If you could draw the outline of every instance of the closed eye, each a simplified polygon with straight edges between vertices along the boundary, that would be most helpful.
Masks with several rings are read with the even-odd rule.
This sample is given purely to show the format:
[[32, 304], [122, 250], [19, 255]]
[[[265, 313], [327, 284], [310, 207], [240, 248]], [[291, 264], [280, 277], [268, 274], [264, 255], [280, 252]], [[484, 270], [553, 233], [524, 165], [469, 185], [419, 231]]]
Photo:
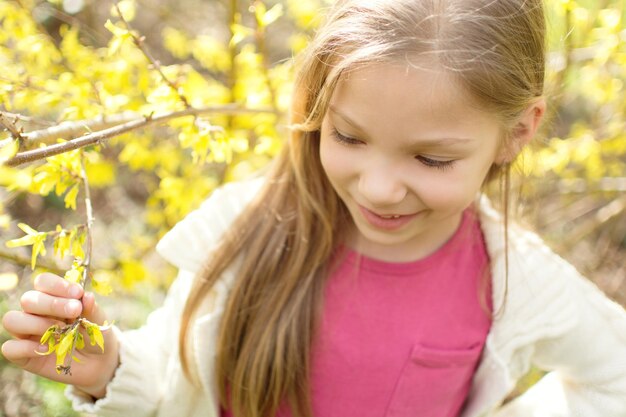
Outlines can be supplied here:
[[428, 167], [436, 168], [437, 169], [444, 170], [452, 168], [452, 167], [456, 160], [439, 160], [420, 155], [414, 157], [424, 165]]
[[[414, 157], [424, 165], [428, 167], [435, 168], [441, 170], [446, 170], [451, 168], [456, 161], [454, 160], [439, 160], [427, 157], [422, 155], [419, 155]], [[331, 131], [331, 135], [334, 140], [339, 143], [346, 146], [350, 146], [363, 144], [364, 142], [358, 139], [346, 136], [340, 133], [340, 132], [333, 128]]]
[[343, 135], [333, 128], [331, 132], [331, 136], [339, 143], [345, 145], [355, 145], [362, 144], [363, 142], [357, 139], [353, 138]]

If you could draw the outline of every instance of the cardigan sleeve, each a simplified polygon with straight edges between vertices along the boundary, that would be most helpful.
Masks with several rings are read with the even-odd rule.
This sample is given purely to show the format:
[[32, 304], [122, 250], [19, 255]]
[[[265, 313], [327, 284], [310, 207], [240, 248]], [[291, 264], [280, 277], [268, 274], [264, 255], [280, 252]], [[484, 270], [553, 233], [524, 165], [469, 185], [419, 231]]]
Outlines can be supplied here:
[[157, 252], [169, 262], [179, 268], [178, 276], [170, 288], [163, 305], [150, 314], [145, 325], [138, 329], [123, 332], [115, 328], [120, 344], [120, 364], [113, 378], [107, 386], [106, 396], [97, 401], [69, 385], [65, 392], [76, 411], [92, 413], [105, 417], [120, 417], [124, 416], [143, 417], [155, 416], [161, 400], [166, 394], [168, 373], [174, 368], [179, 369], [178, 338], [182, 312], [196, 273], [229, 226], [261, 187], [261, 181], [255, 180], [236, 184], [229, 184], [217, 190], [201, 206], [176, 225], [157, 244]]
[[122, 332], [115, 328], [120, 344], [120, 364], [106, 390], [106, 396], [94, 402], [92, 398], [70, 385], [66, 390], [66, 396], [70, 399], [75, 410], [81, 412], [93, 413], [103, 417], [124, 416], [145, 417], [154, 415], [162, 394], [162, 384], [165, 380], [166, 370], [169, 362], [177, 359], [177, 339], [180, 317], [194, 274], [188, 271], [180, 271], [176, 280], [171, 286], [163, 305], [150, 314], [145, 325], [138, 329]]
[[575, 269], [560, 258], [553, 256], [544, 260], [543, 267], [556, 272], [548, 279], [559, 280], [565, 294], [563, 298], [570, 304], [567, 309], [575, 315], [574, 325], [567, 332], [552, 338], [545, 338], [533, 344], [532, 361], [535, 366], [549, 373], [523, 394], [495, 412], [495, 417], [626, 417], [626, 313], [622, 307], [609, 299], [593, 284], [580, 275]]

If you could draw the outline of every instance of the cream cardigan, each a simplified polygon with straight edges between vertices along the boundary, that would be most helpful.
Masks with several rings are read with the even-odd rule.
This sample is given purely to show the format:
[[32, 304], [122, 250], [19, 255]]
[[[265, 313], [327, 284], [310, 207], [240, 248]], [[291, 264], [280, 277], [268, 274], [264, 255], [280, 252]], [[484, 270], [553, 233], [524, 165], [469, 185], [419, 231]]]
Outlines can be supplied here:
[[[493, 321], [462, 417], [626, 417], [626, 313], [622, 307], [608, 299], [570, 265], [549, 250], [535, 234], [511, 226], [509, 233], [509, 257], [510, 267], [505, 309]], [[157, 246], [157, 252], [181, 270], [162, 307], [154, 311], [141, 329], [124, 332], [115, 329], [120, 339], [120, 365], [103, 398], [95, 402], [71, 386], [66, 391], [76, 410], [104, 416], [218, 417], [217, 386], [214, 376], [215, 340], [235, 266], [226, 271], [214, 288], [213, 293], [193, 327], [193, 351], [202, 387], [194, 387], [183, 376], [178, 357], [178, 333], [180, 316], [194, 275], [210, 250], [236, 216], [252, 198], [262, 184], [260, 180], [229, 184], [214, 192], [211, 197], [164, 236]], [[493, 301], [496, 309], [504, 301], [505, 293], [503, 229], [500, 216], [483, 197], [480, 202], [480, 219], [492, 265]], [[524, 394], [503, 406], [502, 402], [518, 381], [529, 369], [531, 364], [550, 372]]]

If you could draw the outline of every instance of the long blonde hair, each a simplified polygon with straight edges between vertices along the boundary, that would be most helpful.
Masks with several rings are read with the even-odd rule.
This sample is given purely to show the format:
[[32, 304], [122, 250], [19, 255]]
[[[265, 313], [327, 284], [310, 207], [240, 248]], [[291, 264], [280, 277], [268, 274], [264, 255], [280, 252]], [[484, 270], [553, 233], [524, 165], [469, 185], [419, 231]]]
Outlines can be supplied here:
[[[236, 220], [197, 276], [183, 314], [180, 335], [180, 352], [183, 369], [190, 377], [192, 364], [188, 351], [190, 329], [196, 314], [225, 269], [238, 260], [235, 283], [228, 297], [217, 342], [216, 377], [219, 382], [219, 403], [238, 417], [272, 417], [284, 402], [294, 417], [312, 417], [309, 386], [310, 352], [321, 307], [324, 284], [332, 254], [344, 237], [350, 222], [349, 214], [324, 174], [319, 156], [320, 126], [335, 87], [343, 74], [360, 66], [381, 62], [408, 63], [424, 58], [456, 77], [477, 102], [500, 119], [505, 131], [510, 131], [516, 120], [532, 101], [543, 92], [544, 62], [544, 16], [541, 0], [338, 0], [328, 12], [327, 19], [306, 51], [300, 56], [290, 117], [293, 130], [276, 160], [259, 195]], [[494, 166], [487, 178], [495, 177], [501, 167]]]

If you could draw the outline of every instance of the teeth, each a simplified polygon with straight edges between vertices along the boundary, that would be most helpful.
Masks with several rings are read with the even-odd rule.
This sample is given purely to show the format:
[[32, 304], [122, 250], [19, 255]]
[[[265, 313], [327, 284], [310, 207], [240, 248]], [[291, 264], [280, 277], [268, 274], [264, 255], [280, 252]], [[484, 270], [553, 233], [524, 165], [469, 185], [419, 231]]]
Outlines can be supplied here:
[[379, 216], [386, 219], [396, 219], [400, 217], [400, 215], [392, 215], [390, 216]]

